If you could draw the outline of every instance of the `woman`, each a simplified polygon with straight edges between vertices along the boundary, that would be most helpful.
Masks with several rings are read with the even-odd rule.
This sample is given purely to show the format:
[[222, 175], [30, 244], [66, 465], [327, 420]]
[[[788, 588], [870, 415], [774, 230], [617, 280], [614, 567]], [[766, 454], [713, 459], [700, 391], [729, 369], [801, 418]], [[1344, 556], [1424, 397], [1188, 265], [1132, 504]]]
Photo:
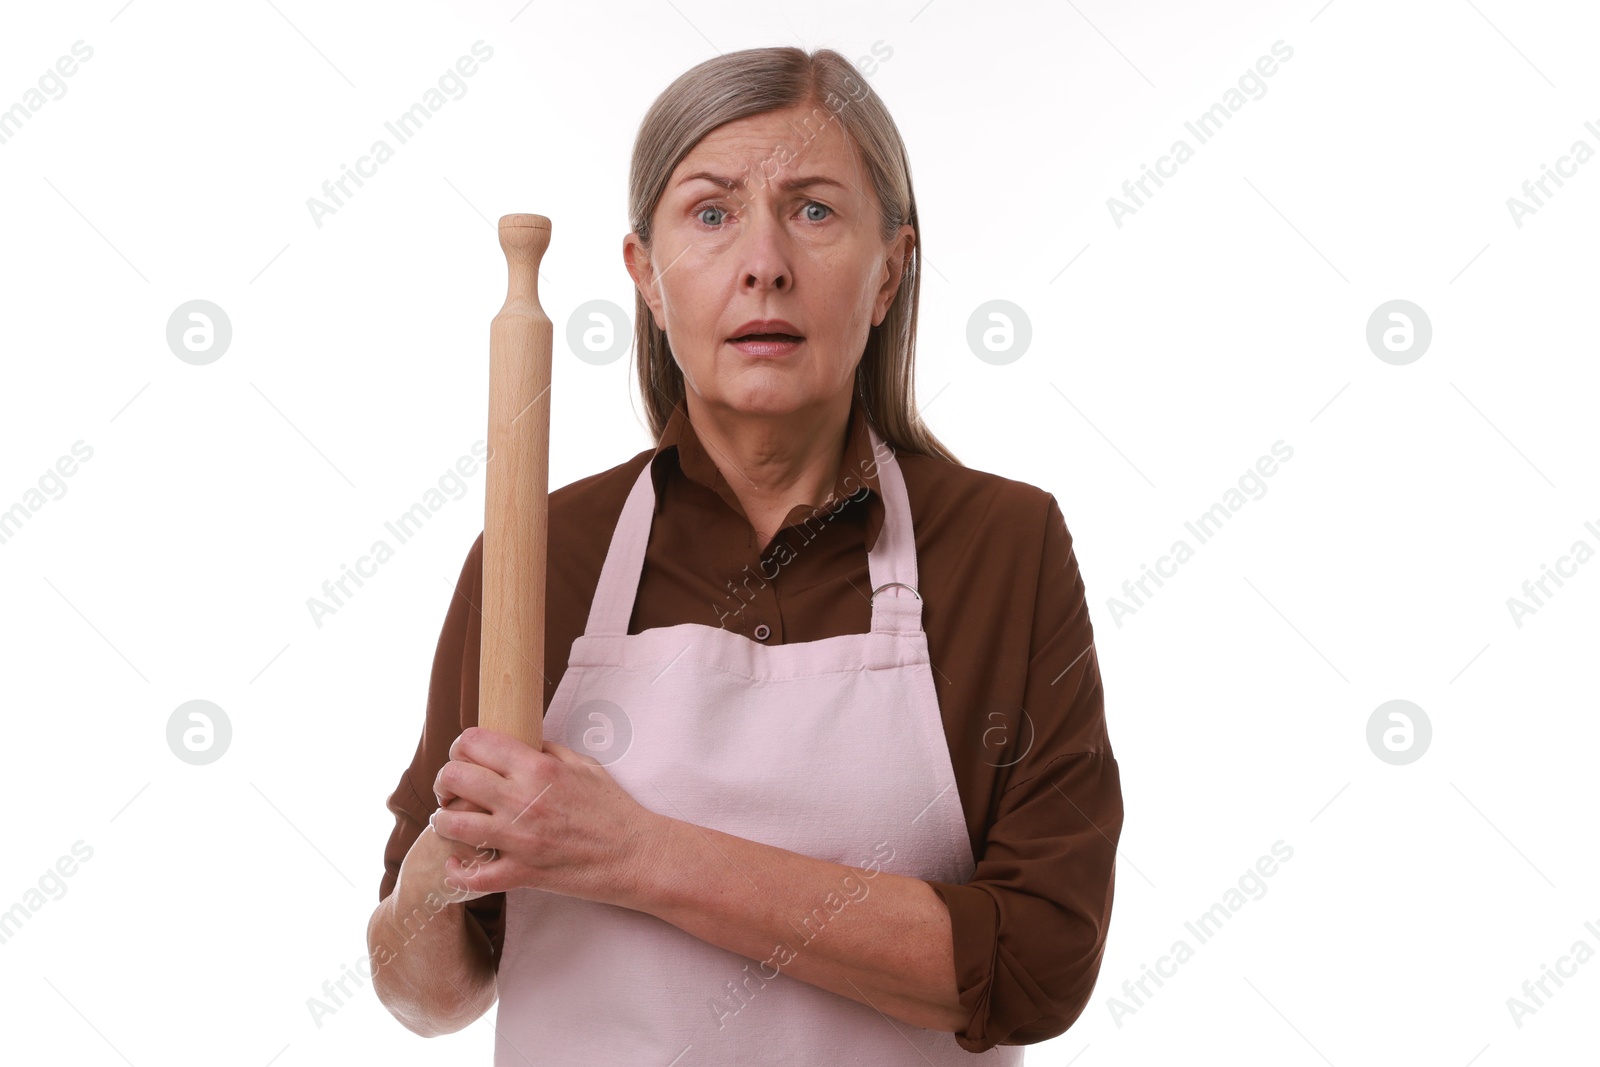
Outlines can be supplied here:
[[1018, 1046], [1062, 1034], [1088, 1003], [1105, 941], [1123, 810], [1083, 586], [1055, 498], [1033, 486], [960, 466], [916, 418], [911, 389], [918, 290], [917, 216], [904, 147], [883, 104], [836, 52], [768, 47], [723, 55], [687, 71], [652, 105], [635, 142], [624, 260], [636, 284], [638, 379], [657, 447], [550, 494], [546, 664], [561, 666], [547, 680], [543, 752], [476, 725], [482, 537], [470, 550], [438, 645], [422, 741], [388, 804], [397, 819], [369, 935], [379, 996], [409, 1028], [429, 1036], [463, 1028], [499, 998], [496, 1063], [916, 1063], [1023, 1062]]

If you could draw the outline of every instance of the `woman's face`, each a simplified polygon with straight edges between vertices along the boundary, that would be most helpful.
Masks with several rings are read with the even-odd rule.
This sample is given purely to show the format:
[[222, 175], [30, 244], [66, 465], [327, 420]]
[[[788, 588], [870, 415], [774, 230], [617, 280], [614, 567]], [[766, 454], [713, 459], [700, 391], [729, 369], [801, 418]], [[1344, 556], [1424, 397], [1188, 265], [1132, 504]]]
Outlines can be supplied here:
[[[624, 258], [659, 327], [665, 331], [689, 391], [704, 404], [751, 414], [779, 415], [848, 401], [870, 328], [881, 323], [896, 292], [915, 234], [904, 224], [889, 245], [882, 242], [877, 200], [855, 147], [832, 112], [807, 105], [730, 122], [709, 132], [676, 167], [653, 215], [653, 247], [647, 252], [635, 233], [625, 239]], [[793, 346], [735, 345], [752, 320], [783, 319], [792, 326], [754, 331], [796, 334], [803, 339]]]

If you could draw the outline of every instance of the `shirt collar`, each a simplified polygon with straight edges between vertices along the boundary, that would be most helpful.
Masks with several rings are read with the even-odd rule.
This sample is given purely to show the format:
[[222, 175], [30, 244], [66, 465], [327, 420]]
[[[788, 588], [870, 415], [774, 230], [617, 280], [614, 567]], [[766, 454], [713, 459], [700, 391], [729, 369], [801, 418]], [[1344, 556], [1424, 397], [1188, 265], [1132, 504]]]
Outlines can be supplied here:
[[[870, 552], [883, 523], [885, 508], [864, 405], [858, 393], [853, 395], [843, 456], [832, 492], [835, 499], [855, 497], [845, 507], [865, 507], [865, 544]], [[681, 472], [690, 479], [714, 491], [739, 515], [745, 515], [739, 500], [698, 437], [689, 419], [685, 400], [680, 399], [667, 419], [651, 462], [655, 491], [655, 513], [660, 513], [664, 499], [663, 488], [671, 460], [675, 459]], [[860, 497], [863, 485], [870, 490], [864, 498]]]

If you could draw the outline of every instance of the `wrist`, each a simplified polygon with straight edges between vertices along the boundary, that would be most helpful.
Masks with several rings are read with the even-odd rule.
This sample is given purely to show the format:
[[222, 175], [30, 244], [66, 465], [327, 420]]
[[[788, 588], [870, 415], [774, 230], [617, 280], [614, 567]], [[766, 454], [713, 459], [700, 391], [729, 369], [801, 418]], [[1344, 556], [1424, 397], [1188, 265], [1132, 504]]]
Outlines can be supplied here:
[[452, 851], [452, 843], [438, 835], [431, 826], [425, 826], [402, 861], [393, 894], [397, 913], [409, 916], [420, 909], [432, 914], [442, 910], [441, 905], [465, 903], [460, 890], [452, 890], [444, 881], [445, 861]]
[[625, 867], [624, 898], [615, 902], [630, 909], [659, 916], [671, 906], [677, 882], [677, 859], [682, 853], [680, 845], [681, 835], [688, 825], [678, 819], [644, 809], [642, 829], [632, 839]]

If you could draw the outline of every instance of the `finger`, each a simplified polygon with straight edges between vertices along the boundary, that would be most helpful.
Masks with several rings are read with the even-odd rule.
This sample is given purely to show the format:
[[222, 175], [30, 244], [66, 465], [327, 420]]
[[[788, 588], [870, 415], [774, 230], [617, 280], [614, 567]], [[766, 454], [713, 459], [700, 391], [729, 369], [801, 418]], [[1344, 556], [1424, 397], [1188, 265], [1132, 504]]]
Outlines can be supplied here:
[[469, 761], [509, 778], [516, 767], [536, 751], [526, 743], [501, 732], [473, 725], [462, 731], [452, 743], [450, 750], [450, 759]]
[[442, 808], [451, 799], [463, 799], [472, 803], [480, 810], [492, 811], [505, 795], [507, 783], [498, 773], [475, 763], [453, 758], [441, 767], [436, 776], [433, 788]]
[[563, 762], [578, 762], [593, 766], [601, 766], [600, 761], [591, 755], [579, 752], [565, 745], [550, 741], [544, 741], [544, 747], [547, 752]]
[[494, 834], [494, 816], [477, 812], [438, 809], [430, 816], [429, 824], [439, 836], [476, 847], [486, 849], [498, 847], [490, 839]]
[[514, 883], [509, 877], [509, 862], [502, 856], [491, 860], [474, 858], [464, 862], [452, 855], [446, 857], [444, 881], [447, 888], [463, 890], [472, 893], [490, 893], [506, 891]]

